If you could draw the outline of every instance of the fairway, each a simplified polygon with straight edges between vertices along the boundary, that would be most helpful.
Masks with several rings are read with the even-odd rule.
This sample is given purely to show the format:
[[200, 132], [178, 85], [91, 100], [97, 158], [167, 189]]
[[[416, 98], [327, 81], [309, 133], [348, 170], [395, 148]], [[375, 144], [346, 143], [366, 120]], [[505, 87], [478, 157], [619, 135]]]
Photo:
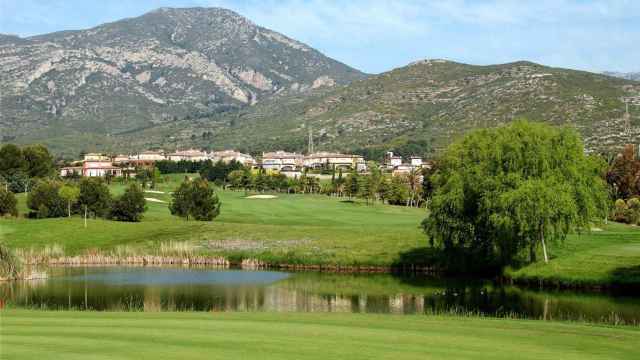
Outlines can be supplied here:
[[52, 358], [77, 359], [337, 359], [486, 359], [637, 359], [640, 355], [637, 343], [640, 332], [637, 328], [613, 328], [581, 324], [496, 319], [382, 315], [231, 313], [131, 313], [8, 311], [1, 313], [1, 358], [41, 359]]
[[551, 283], [567, 285], [585, 285], [616, 284], [624, 285], [633, 284], [640, 284], [640, 231], [639, 227], [613, 223], [603, 227], [603, 231], [593, 231], [589, 234], [577, 235], [571, 235], [564, 241], [551, 245], [552, 260], [546, 265], [542, 260], [518, 270], [507, 270], [507, 274], [517, 280], [525, 280], [534, 282], [541, 280]]

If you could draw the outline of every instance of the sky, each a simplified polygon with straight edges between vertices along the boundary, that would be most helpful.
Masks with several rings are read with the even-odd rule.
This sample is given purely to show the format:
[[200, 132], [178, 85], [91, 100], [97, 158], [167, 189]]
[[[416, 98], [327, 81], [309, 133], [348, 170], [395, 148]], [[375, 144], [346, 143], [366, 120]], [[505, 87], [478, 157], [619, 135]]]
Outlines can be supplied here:
[[640, 72], [640, 0], [530, 0], [433, 0], [182, 0], [0, 0], [0, 33], [28, 36], [56, 31], [91, 28], [102, 23], [140, 15], [159, 7], [223, 7], [236, 11], [259, 25], [279, 32], [314, 47], [328, 56], [368, 73], [381, 73], [420, 59], [437, 58], [481, 65], [527, 60], [547, 65], [591, 71]]

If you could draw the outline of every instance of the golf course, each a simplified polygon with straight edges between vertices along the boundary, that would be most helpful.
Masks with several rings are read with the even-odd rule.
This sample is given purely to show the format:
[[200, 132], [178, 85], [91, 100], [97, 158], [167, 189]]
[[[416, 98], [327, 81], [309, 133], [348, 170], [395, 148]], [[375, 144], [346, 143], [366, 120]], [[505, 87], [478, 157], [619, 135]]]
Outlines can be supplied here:
[[51, 312], [13, 310], [2, 312], [0, 334], [2, 338], [0, 356], [7, 359], [47, 359], [54, 351], [57, 357], [68, 359], [197, 359], [239, 359], [259, 354], [262, 359], [320, 359], [337, 358], [364, 359], [415, 359], [419, 358], [478, 359], [637, 359], [640, 355], [637, 340], [640, 335], [639, 328], [597, 326], [571, 323], [436, 316], [421, 316], [318, 314], [226, 313], [157, 313]]

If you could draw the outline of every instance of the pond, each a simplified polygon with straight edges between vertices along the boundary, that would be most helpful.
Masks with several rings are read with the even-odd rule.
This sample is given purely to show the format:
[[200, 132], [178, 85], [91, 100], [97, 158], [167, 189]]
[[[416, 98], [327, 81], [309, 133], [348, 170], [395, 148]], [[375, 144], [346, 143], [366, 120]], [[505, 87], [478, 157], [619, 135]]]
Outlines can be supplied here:
[[561, 291], [539, 291], [499, 285], [489, 281], [442, 279], [419, 277], [401, 277], [385, 274], [333, 274], [329, 273], [225, 270], [207, 268], [127, 267], [69, 267], [48, 269], [50, 278], [43, 280], [0, 283], [0, 298], [6, 307], [48, 309], [151, 311], [245, 311], [312, 312], [388, 313], [399, 314], [475, 314], [524, 318], [587, 321], [613, 323], [640, 324], [640, 297]]

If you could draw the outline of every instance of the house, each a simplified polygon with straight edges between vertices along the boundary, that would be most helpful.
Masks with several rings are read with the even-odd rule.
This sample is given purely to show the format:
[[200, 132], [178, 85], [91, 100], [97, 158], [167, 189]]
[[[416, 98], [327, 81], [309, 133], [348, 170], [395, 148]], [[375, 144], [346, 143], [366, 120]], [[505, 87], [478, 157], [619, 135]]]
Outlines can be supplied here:
[[93, 161], [84, 161], [82, 167], [82, 176], [91, 177], [103, 177], [108, 175], [116, 177], [122, 176], [122, 168], [114, 166], [110, 160], [107, 161], [103, 160], [97, 160]]
[[166, 158], [164, 153], [159, 151], [143, 151], [143, 152], [130, 156], [130, 159], [134, 160], [151, 161], [158, 161], [165, 160]]
[[402, 165], [402, 157], [400, 156], [394, 155], [394, 153], [390, 151], [385, 154], [385, 166], [390, 169], [393, 169], [394, 167]]
[[173, 161], [203, 161], [209, 159], [206, 153], [199, 150], [189, 149], [190, 150], [177, 151], [173, 153], [167, 154], [167, 159]]
[[286, 151], [278, 151], [272, 152], [263, 153], [262, 160], [261, 164], [263, 168], [267, 170], [288, 171], [296, 170], [304, 165], [304, 157], [302, 154], [285, 152]]
[[129, 155], [119, 154], [120, 155], [116, 155], [113, 159], [113, 163], [120, 164], [124, 163], [128, 163], [130, 161], [130, 157]]
[[410, 159], [410, 165], [413, 167], [417, 168], [421, 168], [423, 165], [423, 160], [421, 157], [415, 156], [411, 156]]
[[109, 161], [111, 160], [110, 157], [103, 154], [97, 153], [88, 153], [84, 155], [83, 160], [86, 161]]
[[223, 163], [228, 163], [232, 161], [236, 161], [241, 163], [246, 166], [250, 167], [255, 165], [256, 161], [252, 156], [248, 154], [244, 154], [234, 150], [225, 150], [221, 151], [217, 151], [209, 153], [209, 157], [214, 163], [220, 161], [225, 162]]
[[317, 152], [304, 157], [304, 166], [308, 168], [320, 168], [324, 166], [339, 168], [353, 168], [362, 170], [366, 169], [366, 164], [363, 157], [359, 155], [355, 155], [324, 152]]
[[69, 167], [64, 167], [60, 169], [60, 176], [62, 177], [77, 176], [81, 176], [83, 167], [81, 166], [71, 166]]

